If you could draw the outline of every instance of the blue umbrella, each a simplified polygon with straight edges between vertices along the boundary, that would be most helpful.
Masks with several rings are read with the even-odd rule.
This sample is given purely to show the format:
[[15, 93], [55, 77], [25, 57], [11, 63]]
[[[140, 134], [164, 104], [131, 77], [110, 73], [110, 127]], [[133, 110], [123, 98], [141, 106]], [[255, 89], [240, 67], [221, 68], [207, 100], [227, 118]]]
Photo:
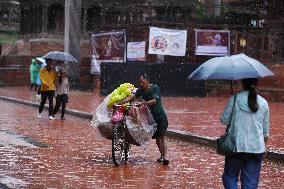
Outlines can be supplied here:
[[234, 55], [230, 56], [213, 58], [207, 61], [197, 68], [188, 78], [192, 80], [212, 80], [216, 79], [231, 80], [237, 80], [247, 78], [257, 78], [275, 75], [266, 67], [258, 61], [243, 54]]
[[65, 52], [57, 51], [52, 51], [48, 53], [41, 58], [48, 59], [56, 60], [66, 62], [79, 62], [70, 54]]
[[35, 59], [42, 63], [42, 67], [46, 66], [46, 62], [45, 59], [41, 58], [42, 57], [38, 57]]

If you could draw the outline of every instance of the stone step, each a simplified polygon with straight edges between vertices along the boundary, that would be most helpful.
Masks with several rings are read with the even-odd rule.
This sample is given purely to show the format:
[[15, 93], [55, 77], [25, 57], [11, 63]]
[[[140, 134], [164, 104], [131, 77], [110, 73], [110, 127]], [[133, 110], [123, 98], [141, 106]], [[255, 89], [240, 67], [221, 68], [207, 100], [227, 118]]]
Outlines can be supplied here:
[[8, 86], [7, 83], [4, 82], [0, 80], [0, 87], [4, 87]]
[[1, 66], [0, 64], [0, 70], [6, 70], [4, 71], [15, 70], [21, 70], [21, 65], [17, 64], [18, 65], [5, 65]]

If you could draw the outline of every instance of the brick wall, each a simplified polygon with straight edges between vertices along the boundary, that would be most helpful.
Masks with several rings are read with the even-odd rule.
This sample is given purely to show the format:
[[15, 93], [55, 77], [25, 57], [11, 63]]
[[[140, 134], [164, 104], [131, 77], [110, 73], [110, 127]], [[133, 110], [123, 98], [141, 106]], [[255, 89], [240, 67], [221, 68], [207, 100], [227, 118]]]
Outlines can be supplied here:
[[51, 51], [64, 51], [64, 46], [63, 42], [39, 42], [41, 43], [34, 41], [36, 42], [30, 42], [30, 54], [36, 56], [42, 56]]
[[269, 64], [268, 66], [274, 74], [274, 76], [272, 77], [262, 78], [259, 83], [259, 87], [264, 88], [280, 88], [284, 89], [284, 65], [280, 64]]
[[17, 86], [30, 85], [29, 71], [28, 70], [18, 69], [6, 69], [0, 68], [0, 79], [1, 81], [6, 83], [10, 86]]
[[31, 61], [32, 56], [5, 56], [0, 63], [0, 79], [1, 81], [6, 83], [11, 86], [15, 86], [30, 85], [30, 79], [29, 68]]
[[[40, 57], [49, 52], [57, 50], [60, 51], [64, 51], [64, 45], [62, 40], [53, 40], [55, 41], [49, 40], [50, 41], [42, 40], [30, 40], [29, 42], [19, 41], [18, 42], [15, 48], [15, 52], [0, 59], [0, 67], [1, 71], [0, 80], [10, 85], [30, 85], [29, 67], [31, 63], [31, 59], [36, 57]], [[81, 43], [81, 51], [80, 74], [80, 85], [84, 88], [94, 88], [93, 75], [90, 74], [90, 52], [91, 54], [90, 45], [90, 41], [85, 41]]]
[[[33, 56], [6, 56], [5, 58], [1, 59], [0, 66], [0, 79], [1, 81], [6, 83], [11, 86], [30, 85], [30, 82], [29, 67], [31, 63], [31, 59], [35, 57]], [[81, 59], [80, 68], [80, 75], [79, 82], [82, 88], [84, 88], [93, 89], [95, 86], [94, 77], [90, 72], [90, 57], [85, 57]], [[97, 79], [96, 77], [95, 80]]]
[[[16, 49], [16, 53], [13, 55], [24, 56], [31, 55], [35, 57], [40, 57], [51, 51], [64, 51], [64, 47], [63, 40], [57, 40], [51, 41], [53, 40], [48, 41], [44, 40], [34, 40], [27, 42], [19, 41], [17, 44]], [[81, 56], [84, 57], [89, 57], [91, 53], [90, 44], [90, 42], [89, 41], [85, 41], [81, 43]]]

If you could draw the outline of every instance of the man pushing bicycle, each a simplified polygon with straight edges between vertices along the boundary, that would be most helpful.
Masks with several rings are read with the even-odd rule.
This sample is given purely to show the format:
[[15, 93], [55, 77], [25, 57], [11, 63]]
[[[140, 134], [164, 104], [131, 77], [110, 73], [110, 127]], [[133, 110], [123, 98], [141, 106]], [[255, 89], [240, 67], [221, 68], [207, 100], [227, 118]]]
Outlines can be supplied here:
[[153, 117], [157, 124], [157, 129], [152, 138], [156, 139], [156, 143], [159, 149], [161, 155], [159, 159], [157, 159], [157, 162], [161, 162], [165, 165], [169, 165], [169, 160], [166, 159], [167, 151], [166, 133], [168, 126], [168, 121], [167, 116], [162, 105], [159, 86], [151, 84], [147, 75], [143, 73], [139, 75], [138, 80], [140, 84], [140, 88], [136, 91], [136, 93], [131, 95], [127, 97], [123, 100], [115, 104], [124, 104], [128, 102], [132, 101], [136, 98], [141, 97], [144, 101], [145, 102], [140, 102], [136, 105], [139, 106], [148, 106], [150, 109]]

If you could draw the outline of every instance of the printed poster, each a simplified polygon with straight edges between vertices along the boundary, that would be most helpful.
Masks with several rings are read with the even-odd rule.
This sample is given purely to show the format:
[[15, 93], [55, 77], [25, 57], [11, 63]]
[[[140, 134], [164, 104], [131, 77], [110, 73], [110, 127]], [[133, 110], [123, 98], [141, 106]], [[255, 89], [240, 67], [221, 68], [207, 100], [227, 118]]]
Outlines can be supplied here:
[[140, 42], [128, 42], [127, 45], [127, 60], [130, 61], [145, 61], [146, 59], [145, 51], [146, 43], [147, 42], [144, 41]]
[[226, 56], [230, 55], [230, 31], [228, 30], [211, 30], [197, 29], [199, 30], [195, 30], [196, 46], [195, 54], [198, 55], [217, 56]]
[[91, 46], [92, 50], [91, 61], [91, 74], [100, 74], [100, 66], [101, 62], [125, 62], [126, 56], [126, 39], [125, 32], [123, 31], [118, 31], [116, 32], [110, 32], [106, 33], [94, 34], [91, 37]]
[[185, 30], [163, 29], [165, 28], [150, 27], [149, 42], [149, 48], [148, 53], [151, 54], [163, 55], [180, 56], [185, 56], [186, 51], [187, 31]]

